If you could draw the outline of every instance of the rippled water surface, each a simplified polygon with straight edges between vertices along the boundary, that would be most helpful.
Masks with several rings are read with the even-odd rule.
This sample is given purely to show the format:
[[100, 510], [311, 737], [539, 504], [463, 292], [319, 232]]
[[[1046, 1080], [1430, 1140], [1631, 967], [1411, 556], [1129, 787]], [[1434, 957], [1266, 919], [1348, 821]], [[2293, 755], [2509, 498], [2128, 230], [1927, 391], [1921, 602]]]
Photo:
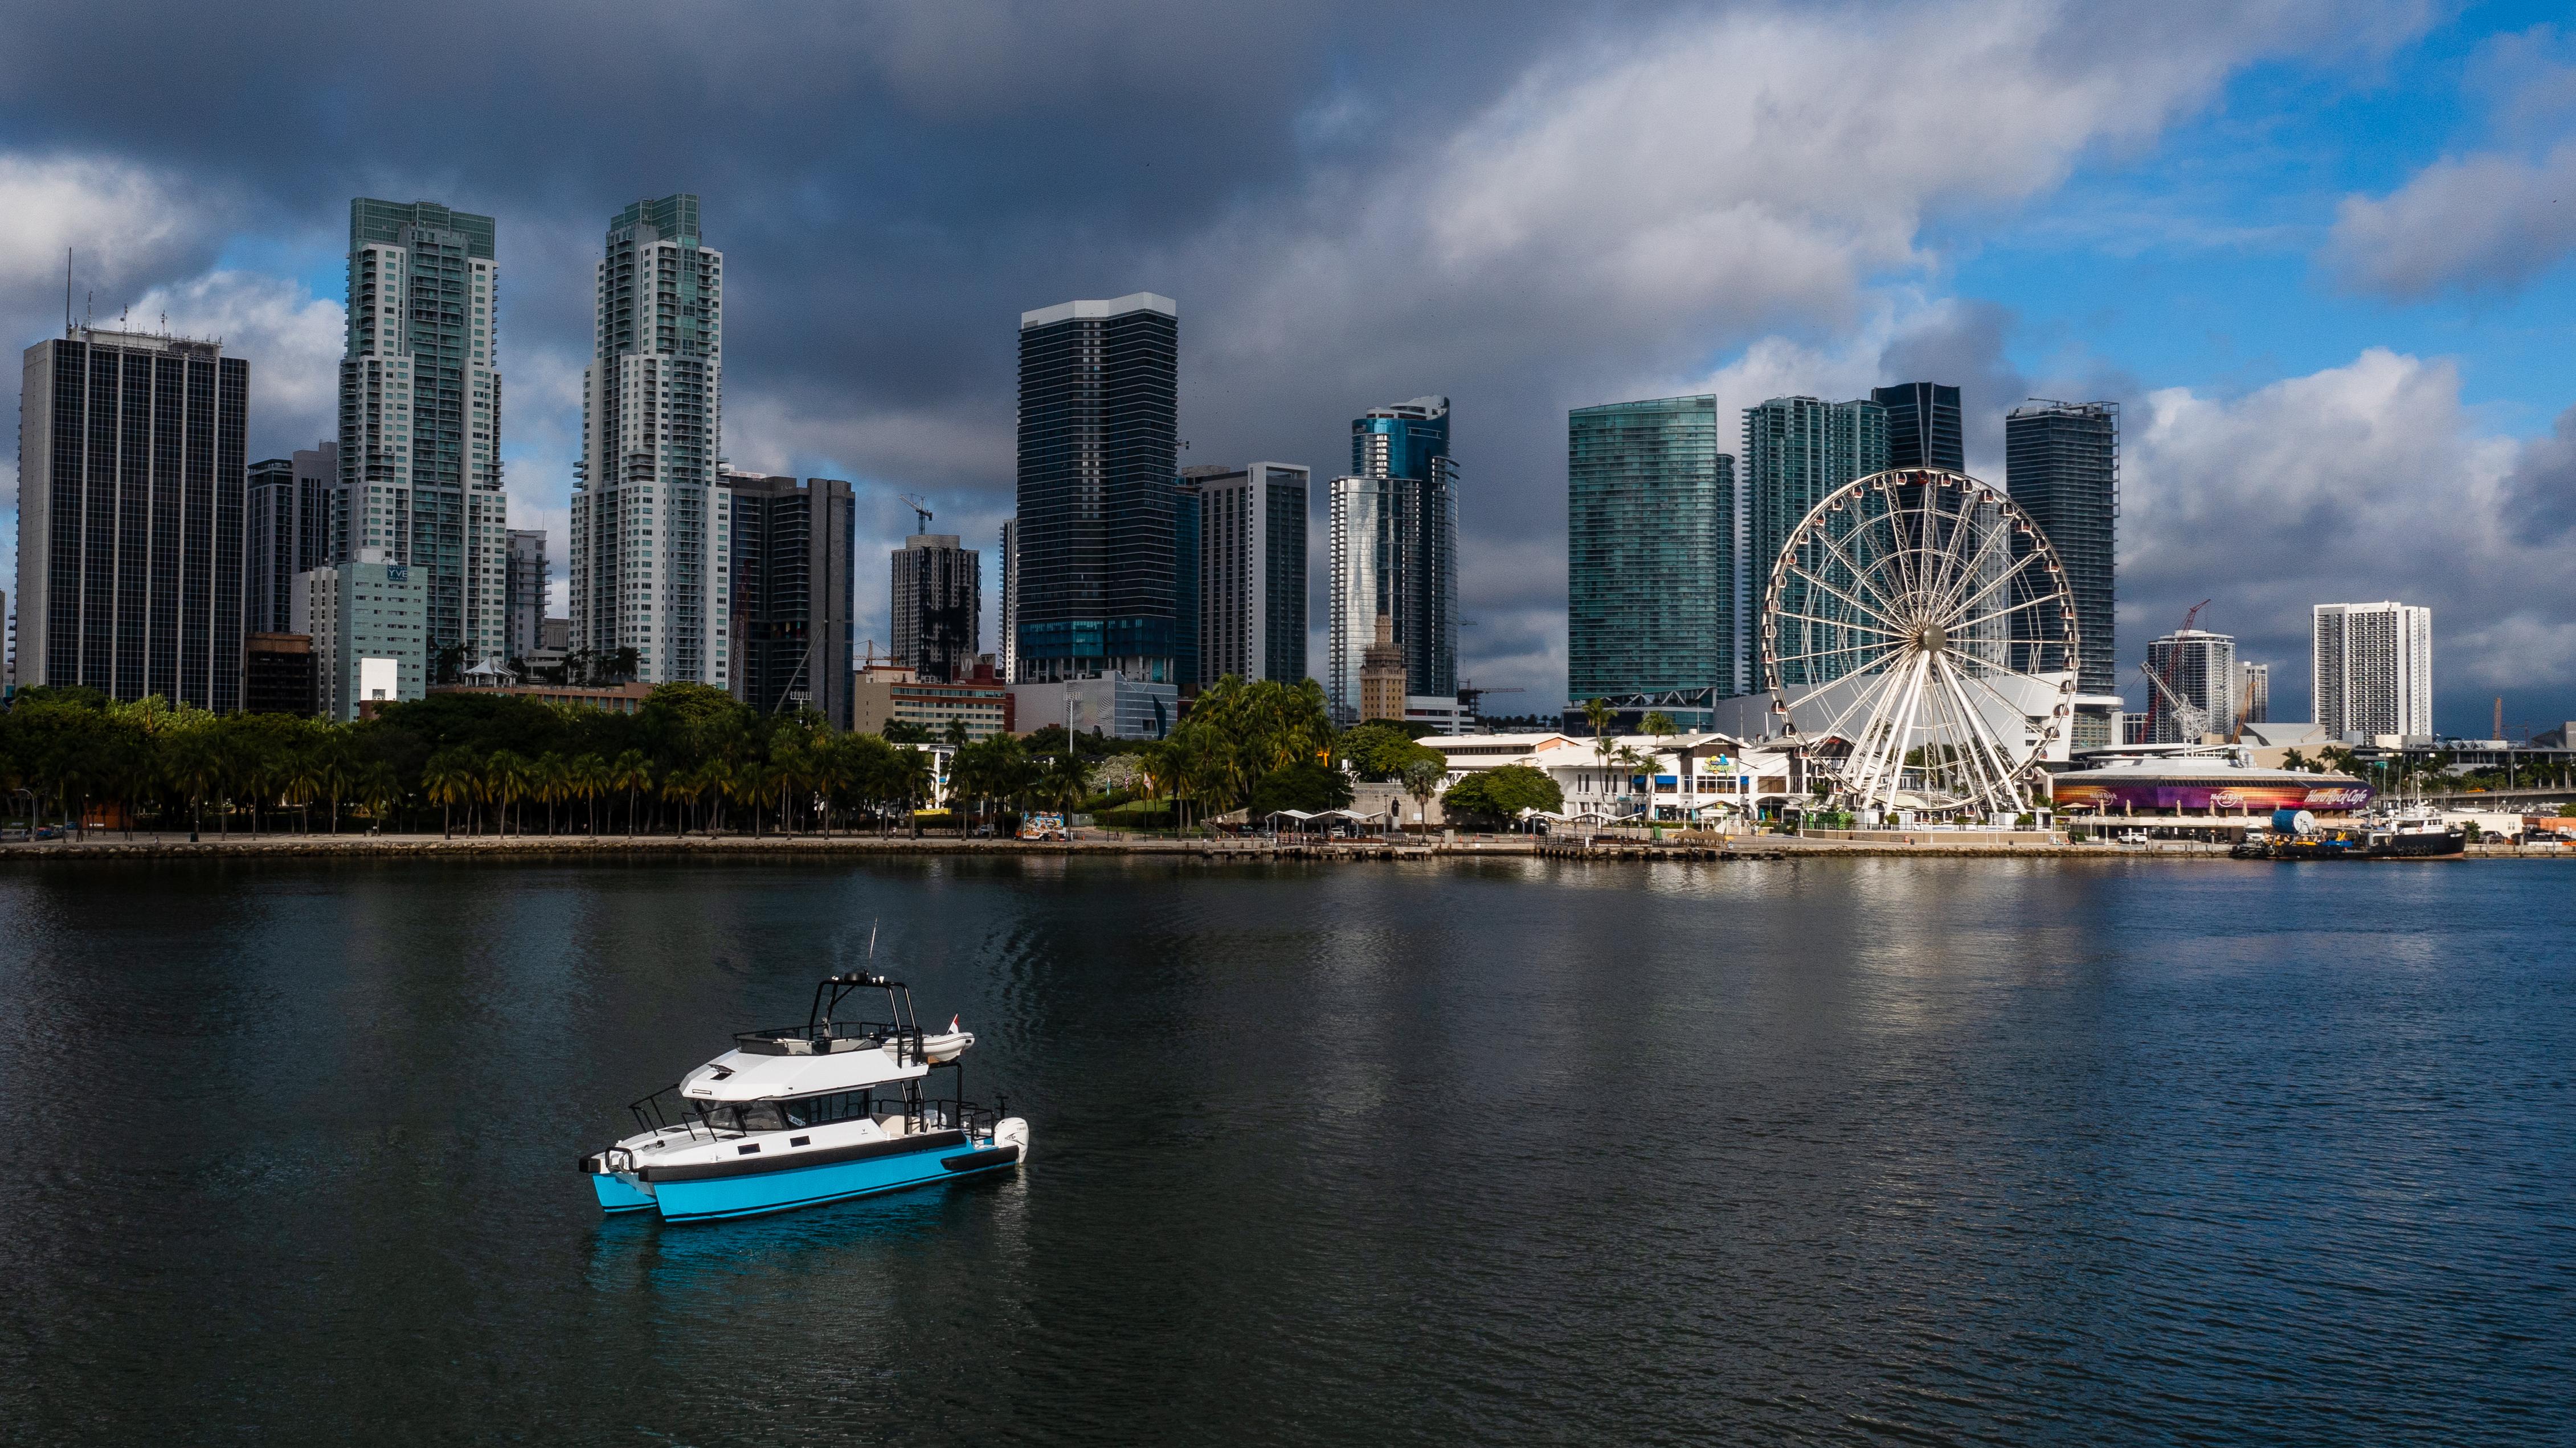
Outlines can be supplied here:
[[[36, 1443], [1320, 1443], [2569, 1441], [2576, 1388], [2576, 995], [2570, 870], [2557, 864], [2052, 866], [2011, 862], [1277, 868], [941, 861], [896, 866], [411, 864], [11, 867], [0, 878], [0, 1440]], [[1032, 1162], [1017, 1178], [696, 1228], [600, 1218], [573, 1160], [620, 1130], [623, 1103], [714, 1054], [730, 1029], [800, 1019], [815, 977], [859, 961], [871, 922], [925, 1014], [975, 1029], [968, 1094], [1004, 1091], [1033, 1124]]]

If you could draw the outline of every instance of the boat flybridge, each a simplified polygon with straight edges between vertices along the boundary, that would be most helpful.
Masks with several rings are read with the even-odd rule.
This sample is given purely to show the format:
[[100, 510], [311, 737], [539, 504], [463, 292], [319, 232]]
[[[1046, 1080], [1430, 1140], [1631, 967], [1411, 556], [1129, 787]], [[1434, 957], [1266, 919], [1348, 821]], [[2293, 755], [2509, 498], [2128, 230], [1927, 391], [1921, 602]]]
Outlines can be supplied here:
[[[1028, 1149], [1028, 1126], [999, 1097], [991, 1110], [963, 1098], [961, 1055], [975, 1040], [952, 1020], [946, 1032], [923, 1033], [905, 983], [862, 972], [829, 977], [818, 984], [806, 1024], [736, 1033], [734, 1048], [630, 1106], [640, 1131], [580, 1161], [605, 1211], [657, 1210], [665, 1221], [694, 1221], [753, 1215], [1013, 1169]], [[886, 1020], [842, 1020], [841, 1007], [853, 994], [884, 991]], [[945, 1099], [933, 1089], [932, 1071], [947, 1072]]]

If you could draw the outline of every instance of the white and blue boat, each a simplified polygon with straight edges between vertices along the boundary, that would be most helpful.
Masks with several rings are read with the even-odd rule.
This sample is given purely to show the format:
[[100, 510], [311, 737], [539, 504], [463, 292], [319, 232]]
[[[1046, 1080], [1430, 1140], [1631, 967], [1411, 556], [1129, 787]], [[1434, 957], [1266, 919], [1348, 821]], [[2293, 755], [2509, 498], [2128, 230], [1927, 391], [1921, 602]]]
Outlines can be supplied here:
[[[975, 1039], [953, 1018], [947, 1031], [924, 1034], [904, 983], [864, 972], [829, 977], [818, 984], [806, 1024], [736, 1033], [733, 1048], [630, 1107], [640, 1131], [580, 1160], [604, 1210], [612, 1213], [656, 1211], [664, 1221], [701, 1221], [749, 1216], [1010, 1171], [1026, 1157], [1029, 1127], [999, 1097], [991, 1110], [964, 1099], [962, 1055]], [[870, 1001], [883, 991], [886, 1020], [843, 1019], [843, 1006], [855, 995]]]

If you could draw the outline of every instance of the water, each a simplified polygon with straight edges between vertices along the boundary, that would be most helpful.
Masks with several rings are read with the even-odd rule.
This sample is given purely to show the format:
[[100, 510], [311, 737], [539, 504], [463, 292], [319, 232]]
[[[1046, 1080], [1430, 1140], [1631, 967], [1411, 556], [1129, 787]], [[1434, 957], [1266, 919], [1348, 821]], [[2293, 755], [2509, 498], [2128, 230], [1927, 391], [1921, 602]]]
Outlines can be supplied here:
[[[1061, 860], [847, 865], [252, 864], [10, 868], [0, 876], [0, 1110], [16, 1126], [0, 1186], [0, 1435], [14, 1443], [1336, 1443], [2568, 1441], [2576, 1362], [2571, 876], [2552, 863], [2306, 866], [1884, 861], [1716, 866], [1205, 867]], [[728, 1029], [800, 1019], [814, 978], [851, 963], [881, 917], [880, 960], [978, 1033], [968, 1094], [1005, 1090], [1034, 1127], [1032, 1162], [1018, 1178], [698, 1228], [599, 1218], [573, 1160], [622, 1128], [622, 1104], [713, 1054]]]

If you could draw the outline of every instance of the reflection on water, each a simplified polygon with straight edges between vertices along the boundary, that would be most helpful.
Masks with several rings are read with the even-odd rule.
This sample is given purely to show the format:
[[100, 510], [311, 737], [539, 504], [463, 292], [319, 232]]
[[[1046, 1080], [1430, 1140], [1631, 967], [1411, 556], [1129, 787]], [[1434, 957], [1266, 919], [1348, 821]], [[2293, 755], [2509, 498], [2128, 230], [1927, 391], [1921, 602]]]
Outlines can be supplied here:
[[[2576, 1360], [2566, 1296], [2576, 1257], [2567, 889], [2554, 865], [2391, 867], [1881, 861], [1638, 867], [1531, 861], [1268, 867], [1057, 859], [879, 864], [155, 866], [0, 874], [0, 1106], [17, 1129], [0, 1190], [0, 1438], [40, 1442], [440, 1442], [1175, 1442], [2556, 1440]], [[707, 1058], [733, 1029], [799, 1019], [818, 975], [862, 964], [873, 925], [877, 965], [977, 1032], [967, 1094], [1006, 1093], [1035, 1131], [1024, 1173], [743, 1222], [679, 1228], [598, 1214], [572, 1160], [624, 1128], [623, 1103]]]

